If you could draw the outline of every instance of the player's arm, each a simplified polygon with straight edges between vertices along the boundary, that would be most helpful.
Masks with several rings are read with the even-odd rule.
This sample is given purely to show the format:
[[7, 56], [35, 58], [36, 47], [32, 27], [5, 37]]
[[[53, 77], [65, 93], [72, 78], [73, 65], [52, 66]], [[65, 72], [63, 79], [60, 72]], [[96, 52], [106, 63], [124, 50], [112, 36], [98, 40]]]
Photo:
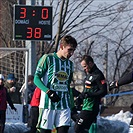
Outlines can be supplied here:
[[43, 91], [46, 92], [49, 90], [44, 84], [42, 80], [41, 79], [47, 71], [47, 55], [43, 55], [45, 56], [41, 56], [43, 57], [40, 59], [36, 69], [34, 77], [34, 81], [35, 85]]
[[118, 88], [120, 86], [133, 82], [133, 71], [129, 72], [128, 74], [126, 74], [119, 79], [119, 80], [112, 81], [109, 85], [109, 91], [110, 91], [115, 88]]
[[46, 73], [48, 69], [48, 60], [47, 55], [44, 55], [40, 60], [37, 66], [37, 67], [34, 78], [34, 82], [36, 86], [46, 93], [53, 103], [54, 102], [59, 102], [60, 101], [60, 97], [56, 94], [56, 92], [51, 90], [45, 86], [41, 79], [43, 77], [44, 79], [44, 76]]
[[103, 75], [104, 74], [99, 74], [96, 80], [96, 82], [98, 86], [99, 90], [95, 92], [90, 93], [90, 96], [99, 97], [104, 97], [107, 93], [107, 86], [106, 81]]
[[118, 85], [119, 86], [127, 84], [133, 82], [133, 71], [132, 71], [127, 74], [123, 76], [119, 79], [117, 83]]
[[93, 92], [89, 91], [90, 92], [83, 93], [85, 98], [90, 97], [104, 97], [107, 93], [107, 85], [103, 74], [101, 73], [96, 74], [98, 75], [93, 75], [93, 79], [95, 80], [91, 83], [93, 84], [93, 82], [97, 84], [97, 85], [99, 89], [97, 91]]

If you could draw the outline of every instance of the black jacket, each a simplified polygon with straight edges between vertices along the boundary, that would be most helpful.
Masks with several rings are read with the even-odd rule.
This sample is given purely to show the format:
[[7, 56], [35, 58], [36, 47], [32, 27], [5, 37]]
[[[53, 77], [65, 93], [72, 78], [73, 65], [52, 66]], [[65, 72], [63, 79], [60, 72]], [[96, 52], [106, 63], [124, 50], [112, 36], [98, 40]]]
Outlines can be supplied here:
[[105, 78], [102, 72], [98, 69], [96, 65], [94, 65], [89, 73], [89, 75], [88, 73], [84, 82], [85, 85], [84, 88], [83, 92], [84, 98], [82, 110], [96, 111], [97, 113], [99, 110], [99, 105], [101, 101], [101, 98], [105, 96], [107, 93], [107, 86]]
[[[104, 75], [103, 74], [97, 67], [95, 64], [92, 69], [86, 77], [85, 81], [84, 92], [87, 91], [89, 91], [91, 96], [98, 97], [104, 97], [107, 93], [107, 86]], [[87, 86], [90, 86], [90, 89], [87, 89]], [[92, 92], [91, 90], [92, 88]]]
[[119, 79], [118, 82], [118, 86], [120, 86], [133, 82], [133, 71], [129, 72], [128, 74], [126, 74]]

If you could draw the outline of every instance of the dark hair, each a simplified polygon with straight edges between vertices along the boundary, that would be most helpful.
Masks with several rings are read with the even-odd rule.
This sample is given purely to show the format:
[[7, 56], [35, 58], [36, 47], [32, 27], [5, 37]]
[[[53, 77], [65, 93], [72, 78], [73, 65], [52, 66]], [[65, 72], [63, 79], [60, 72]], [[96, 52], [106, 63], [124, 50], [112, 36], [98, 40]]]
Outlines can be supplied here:
[[61, 40], [61, 44], [63, 44], [65, 46], [69, 45], [73, 47], [74, 48], [78, 47], [77, 46], [77, 42], [76, 39], [69, 35], [64, 36]]
[[93, 58], [91, 56], [87, 55], [83, 55], [81, 59], [81, 63], [83, 60], [88, 64], [90, 62], [94, 63]]

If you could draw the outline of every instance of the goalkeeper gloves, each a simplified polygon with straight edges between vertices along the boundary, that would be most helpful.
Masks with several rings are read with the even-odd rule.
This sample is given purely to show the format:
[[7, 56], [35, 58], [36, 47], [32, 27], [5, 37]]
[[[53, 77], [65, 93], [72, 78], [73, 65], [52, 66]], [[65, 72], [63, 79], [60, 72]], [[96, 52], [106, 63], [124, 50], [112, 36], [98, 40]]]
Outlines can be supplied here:
[[61, 100], [59, 96], [57, 95], [55, 91], [50, 90], [49, 89], [46, 93], [53, 103], [54, 102], [59, 102]]
[[118, 88], [117, 81], [112, 81], [109, 85], [109, 91], [113, 90], [114, 88]]

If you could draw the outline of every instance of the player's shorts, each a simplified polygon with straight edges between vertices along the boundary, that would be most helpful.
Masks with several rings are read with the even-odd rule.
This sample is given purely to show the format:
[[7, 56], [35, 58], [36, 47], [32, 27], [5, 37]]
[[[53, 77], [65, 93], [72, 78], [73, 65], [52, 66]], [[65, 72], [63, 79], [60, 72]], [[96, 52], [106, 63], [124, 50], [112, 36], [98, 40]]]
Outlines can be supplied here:
[[54, 127], [69, 126], [70, 126], [71, 120], [71, 112], [69, 108], [67, 109], [57, 110], [41, 109], [40, 108], [38, 123], [37, 128], [48, 129], [52, 130]]

